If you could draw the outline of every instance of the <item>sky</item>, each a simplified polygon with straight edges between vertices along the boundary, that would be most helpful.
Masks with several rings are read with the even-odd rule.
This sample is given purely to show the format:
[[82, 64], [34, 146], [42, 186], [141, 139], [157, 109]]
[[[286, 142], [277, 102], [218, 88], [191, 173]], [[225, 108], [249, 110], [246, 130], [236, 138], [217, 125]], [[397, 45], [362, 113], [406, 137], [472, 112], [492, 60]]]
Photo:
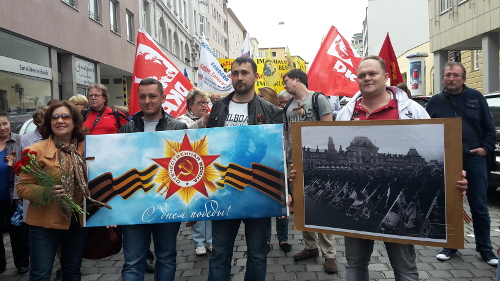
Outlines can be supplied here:
[[[251, 1], [237, 0], [228, 0], [228, 8], [232, 9], [251, 37], [256, 37], [260, 48], [277, 47], [289, 47], [291, 55], [298, 55], [311, 64], [319, 49], [322, 39], [328, 32], [331, 26], [335, 26], [343, 37], [350, 41], [354, 33], [361, 33], [366, 12], [367, 0], [352, 0], [348, 1], [332, 0], [309, 0], [305, 1], [293, 0], [282, 1], [278, 0], [255, 0]], [[279, 25], [278, 22], [284, 22], [284, 25]]]

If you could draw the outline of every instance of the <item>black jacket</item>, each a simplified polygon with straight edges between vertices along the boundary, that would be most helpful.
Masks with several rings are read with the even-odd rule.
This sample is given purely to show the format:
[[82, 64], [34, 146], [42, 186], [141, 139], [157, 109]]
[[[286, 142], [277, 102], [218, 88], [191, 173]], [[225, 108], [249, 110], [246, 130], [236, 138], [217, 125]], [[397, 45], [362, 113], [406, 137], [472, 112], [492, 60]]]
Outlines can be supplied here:
[[[248, 125], [273, 124], [283, 124], [283, 114], [282, 110], [255, 94], [254, 97], [248, 104]], [[211, 109], [210, 118], [206, 127], [208, 128], [213, 127], [223, 127], [229, 111], [229, 104], [235, 92], [232, 93], [216, 102]], [[260, 113], [262, 117], [262, 123], [258, 117]]]
[[[163, 111], [162, 112], [163, 118], [159, 119], [159, 121], [156, 127], [155, 131], [159, 131], [178, 130], [187, 129], [187, 125], [180, 121], [174, 119], [168, 115]], [[133, 119], [121, 127], [118, 132], [121, 133], [127, 133], [144, 132], [144, 120], [142, 119], [143, 115], [142, 111], [135, 113]]]
[[[470, 150], [481, 147], [486, 150], [489, 155], [494, 151], [496, 140], [496, 132], [494, 123], [487, 103], [485, 98], [479, 91], [469, 88], [464, 85], [463, 90], [456, 105], [460, 111], [464, 113], [481, 134], [479, 139], [473, 129], [464, 121], [462, 121], [462, 148], [464, 156], [471, 155]], [[443, 92], [432, 97], [426, 105], [426, 110], [432, 118], [436, 118], [459, 117], [455, 112], [453, 108], [446, 99], [450, 95], [443, 91]], [[455, 103], [454, 97], [449, 98]]]

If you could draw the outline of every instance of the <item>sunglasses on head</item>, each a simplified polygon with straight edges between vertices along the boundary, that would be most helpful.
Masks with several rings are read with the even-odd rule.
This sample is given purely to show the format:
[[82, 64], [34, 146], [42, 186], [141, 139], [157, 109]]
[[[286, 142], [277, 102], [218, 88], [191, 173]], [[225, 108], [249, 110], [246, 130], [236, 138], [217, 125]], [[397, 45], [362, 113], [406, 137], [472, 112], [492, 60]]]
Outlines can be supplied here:
[[69, 120], [73, 117], [72, 116], [68, 114], [64, 114], [60, 115], [56, 114], [54, 115], [52, 115], [51, 119], [54, 120], [58, 120], [60, 118], [64, 120]]

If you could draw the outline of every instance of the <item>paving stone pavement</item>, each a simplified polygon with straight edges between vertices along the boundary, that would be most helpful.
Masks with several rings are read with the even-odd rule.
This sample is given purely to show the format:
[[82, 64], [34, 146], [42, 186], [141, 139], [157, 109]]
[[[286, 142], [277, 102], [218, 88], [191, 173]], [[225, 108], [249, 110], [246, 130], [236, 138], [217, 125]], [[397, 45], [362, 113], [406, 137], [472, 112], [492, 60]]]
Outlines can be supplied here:
[[[419, 270], [421, 280], [446, 281], [463, 281], [467, 280], [482, 281], [488, 281], [495, 280], [496, 269], [483, 262], [475, 249], [472, 226], [464, 223], [465, 248], [446, 262], [440, 262], [434, 257], [441, 248], [425, 246], [416, 246], [417, 252], [417, 266]], [[337, 259], [339, 270], [337, 274], [327, 274], [323, 268], [324, 259], [320, 257], [300, 262], [294, 262], [292, 256], [303, 249], [303, 244], [301, 232], [293, 229], [293, 215], [289, 227], [289, 243], [293, 245], [292, 251], [288, 253], [282, 252], [279, 248], [273, 219], [273, 234], [272, 241], [273, 247], [268, 256], [268, 266], [266, 280], [284, 281], [301, 280], [345, 280], [345, 250], [343, 237], [336, 236]], [[177, 246], [178, 253], [177, 260], [177, 269], [175, 281], [206, 281], [208, 273], [208, 262], [210, 255], [202, 257], [196, 256], [190, 230], [183, 224], [178, 235]], [[108, 281], [121, 280], [121, 268], [123, 264], [123, 253], [118, 254], [101, 260], [84, 260], [82, 264], [82, 281]], [[394, 280], [394, 275], [384, 248], [384, 243], [376, 242], [369, 267], [370, 273], [370, 280], [385, 281]], [[236, 240], [233, 258], [232, 281], [243, 281], [246, 261], [246, 248], [243, 227], [241, 227]], [[491, 237], [494, 249], [500, 242], [500, 209], [500, 190], [489, 195], [488, 205], [490, 209], [491, 223]], [[0, 275], [0, 280], [21, 281], [28, 280], [28, 275], [19, 276], [14, 266], [8, 235], [4, 234], [4, 241], [7, 253], [7, 270]], [[145, 273], [145, 280], [154, 280], [153, 274]], [[55, 277], [55, 272], [51, 279]]]

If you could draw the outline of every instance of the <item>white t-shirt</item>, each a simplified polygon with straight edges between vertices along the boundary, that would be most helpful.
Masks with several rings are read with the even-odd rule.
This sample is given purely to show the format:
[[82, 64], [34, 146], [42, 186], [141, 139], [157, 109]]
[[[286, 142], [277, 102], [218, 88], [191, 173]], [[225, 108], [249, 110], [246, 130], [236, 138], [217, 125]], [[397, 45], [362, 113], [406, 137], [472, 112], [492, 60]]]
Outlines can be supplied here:
[[235, 103], [237, 102], [230, 101], [229, 106], [229, 112], [226, 119], [224, 123], [224, 127], [237, 126], [244, 126], [248, 125], [248, 103]]
[[157, 123], [158, 125], [159, 120], [147, 120], [143, 119], [144, 121], [144, 132], [154, 132], [156, 129]]

